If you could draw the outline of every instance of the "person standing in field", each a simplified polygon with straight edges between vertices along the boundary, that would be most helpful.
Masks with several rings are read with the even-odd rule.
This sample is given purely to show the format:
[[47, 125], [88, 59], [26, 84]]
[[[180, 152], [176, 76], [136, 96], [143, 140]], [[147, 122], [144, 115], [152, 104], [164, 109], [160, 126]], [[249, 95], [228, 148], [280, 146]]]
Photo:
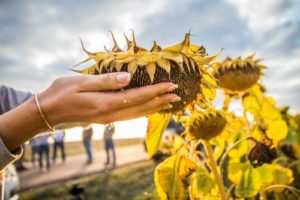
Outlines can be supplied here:
[[109, 165], [111, 160], [110, 157], [110, 152], [112, 155], [112, 162], [113, 168], [116, 164], [116, 158], [114, 144], [113, 139], [113, 135], [115, 132], [115, 127], [113, 123], [110, 124], [105, 127], [105, 128], [103, 136], [103, 140], [106, 153], [106, 160], [105, 165]]
[[39, 145], [38, 141], [39, 142], [37, 138], [37, 136], [33, 137], [32, 140], [31, 138], [29, 142], [31, 147], [31, 157], [32, 167], [36, 166], [35, 165], [35, 159], [36, 155], [39, 155]]
[[48, 139], [50, 135], [49, 132], [44, 132], [46, 133], [42, 133], [37, 137], [39, 146], [39, 163], [40, 171], [43, 171], [43, 158], [45, 155], [46, 161], [46, 169], [49, 170], [50, 170], [50, 147]]
[[91, 164], [93, 162], [92, 147], [91, 141], [93, 133], [93, 129], [91, 125], [87, 126], [87, 127], [83, 129], [82, 136], [83, 142], [87, 156], [87, 164]]
[[56, 160], [57, 150], [59, 148], [61, 152], [61, 157], [63, 162], [65, 162], [65, 150], [64, 145], [65, 131], [63, 130], [58, 130], [60, 131], [56, 131], [54, 135], [53, 153], [53, 162], [54, 164]]

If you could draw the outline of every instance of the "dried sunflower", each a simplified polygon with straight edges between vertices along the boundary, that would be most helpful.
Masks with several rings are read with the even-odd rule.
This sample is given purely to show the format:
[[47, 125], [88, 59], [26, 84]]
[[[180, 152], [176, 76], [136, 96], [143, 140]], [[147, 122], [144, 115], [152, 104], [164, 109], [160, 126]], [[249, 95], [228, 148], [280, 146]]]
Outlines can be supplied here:
[[213, 66], [214, 71], [213, 74], [216, 79], [218, 84], [220, 88], [224, 89], [226, 93], [231, 94], [235, 94], [246, 91], [256, 84], [260, 78], [263, 74], [262, 70], [266, 68], [266, 67], [260, 64], [260, 60], [253, 60], [254, 54], [243, 59], [240, 57], [235, 59], [227, 58], [221, 62], [216, 62]]
[[226, 117], [222, 111], [212, 109], [208, 109], [205, 111], [194, 111], [188, 120], [186, 126], [187, 124], [187, 130], [186, 132], [190, 138], [201, 139], [208, 140], [220, 134], [224, 129], [227, 123]]
[[168, 110], [161, 111], [161, 113], [149, 116], [149, 126], [146, 145], [150, 156], [154, 154], [156, 150], [163, 132], [172, 114], [180, 116], [187, 107], [193, 111], [195, 104], [202, 108], [206, 108], [215, 97], [215, 90], [216, 86], [213, 77], [209, 75], [208, 70], [210, 65], [219, 55], [221, 51], [216, 55], [212, 57], [208, 57], [204, 47], [195, 45], [190, 43], [190, 33], [186, 34], [184, 40], [180, 43], [170, 47], [162, 48], [155, 42], [150, 50], [137, 46], [133, 30], [132, 33], [132, 41], [124, 34], [127, 44], [127, 50], [123, 51], [118, 45], [112, 32], [111, 33], [114, 45], [112, 49], [104, 52], [96, 52], [92, 53], [87, 51], [82, 44], [83, 49], [89, 57], [80, 63], [81, 64], [93, 59], [96, 63], [82, 70], [72, 70], [80, 73], [93, 75], [124, 71], [132, 74], [132, 79], [127, 88], [135, 88], [162, 82], [172, 82], [180, 86], [173, 92], [181, 97], [181, 101], [173, 103], [173, 107]]
[[252, 148], [247, 155], [247, 157], [253, 167], [257, 167], [262, 165], [265, 163], [270, 163], [277, 157], [277, 153], [275, 149], [276, 148], [271, 148], [265, 144], [254, 139], [255, 144]]
[[155, 41], [150, 51], [144, 48], [137, 46], [133, 32], [133, 41], [129, 40], [125, 34], [124, 35], [127, 42], [127, 50], [123, 51], [118, 45], [112, 32], [111, 33], [114, 44], [113, 48], [110, 51], [105, 48], [106, 52], [96, 52], [92, 53], [87, 51], [82, 44], [83, 49], [89, 57], [80, 63], [81, 64], [90, 60], [93, 60], [97, 63], [82, 70], [72, 70], [80, 73], [96, 75], [112, 72], [126, 71], [132, 74], [132, 79], [127, 88], [135, 88], [158, 83], [170, 81], [180, 86], [173, 92], [182, 98], [180, 102], [173, 103], [173, 108], [162, 112], [170, 113], [183, 112], [188, 105], [193, 105], [197, 103], [202, 107], [206, 106], [210, 98], [206, 96], [204, 90], [212, 90], [214, 86], [207, 72], [207, 65], [215, 59], [218, 55], [211, 57], [207, 57], [206, 51], [204, 47], [195, 45], [190, 43], [190, 33], [186, 34], [184, 41], [176, 45], [162, 49]]

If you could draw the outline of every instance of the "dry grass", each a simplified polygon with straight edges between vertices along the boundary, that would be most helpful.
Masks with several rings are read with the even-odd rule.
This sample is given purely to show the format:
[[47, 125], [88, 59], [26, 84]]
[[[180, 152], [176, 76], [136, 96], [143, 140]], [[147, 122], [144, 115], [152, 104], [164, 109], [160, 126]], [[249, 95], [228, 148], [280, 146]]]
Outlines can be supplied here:
[[72, 199], [72, 197], [69, 193], [70, 189], [74, 183], [78, 183], [84, 188], [85, 192], [84, 199], [93, 200], [99, 199], [104, 200], [118, 200], [122, 199], [127, 200], [149, 200], [158, 199], [155, 189], [153, 179], [153, 175], [154, 169], [156, 164], [152, 161], [147, 161], [145, 162], [139, 163], [124, 167], [116, 169], [112, 171], [98, 175], [94, 175], [71, 181], [66, 182], [66, 183], [35, 190], [24, 193], [20, 195], [20, 199], [41, 200], [39, 199], [48, 200], [53, 199], [57, 200], [64, 199]]

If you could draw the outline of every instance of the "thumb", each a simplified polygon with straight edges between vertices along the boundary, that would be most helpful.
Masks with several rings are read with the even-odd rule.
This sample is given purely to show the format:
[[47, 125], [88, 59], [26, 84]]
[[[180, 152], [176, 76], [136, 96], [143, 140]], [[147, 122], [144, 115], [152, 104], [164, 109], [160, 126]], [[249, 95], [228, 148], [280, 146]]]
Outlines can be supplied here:
[[120, 89], [126, 87], [129, 83], [131, 79], [131, 74], [126, 72], [119, 72], [115, 73], [110, 73], [98, 75], [84, 75], [83, 80], [80, 84], [80, 87], [82, 91], [100, 91], [111, 90]]

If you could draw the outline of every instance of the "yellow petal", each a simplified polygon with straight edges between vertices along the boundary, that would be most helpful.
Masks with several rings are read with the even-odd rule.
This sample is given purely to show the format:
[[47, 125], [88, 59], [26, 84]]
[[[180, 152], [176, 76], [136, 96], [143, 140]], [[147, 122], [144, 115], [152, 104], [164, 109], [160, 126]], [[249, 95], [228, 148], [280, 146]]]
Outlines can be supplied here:
[[162, 53], [162, 57], [167, 59], [170, 60], [171, 60], [179, 64], [182, 64], [183, 63], [183, 59], [182, 54], [174, 52], [168, 51], [163, 51]]
[[153, 82], [156, 69], [156, 64], [154, 63], [149, 63], [146, 67], [147, 72], [151, 80], [151, 84]]
[[157, 61], [157, 64], [162, 68], [169, 74], [170, 74], [171, 68], [170, 62], [166, 59], [165, 58], [161, 58], [161, 59]]
[[89, 75], [90, 74], [94, 74], [95, 70], [96, 72], [96, 67], [99, 65], [95, 64], [93, 66], [86, 68], [82, 70], [70, 69], [72, 71], [83, 74]]
[[209, 64], [209, 63], [214, 61], [220, 56], [223, 51], [223, 49], [221, 50], [215, 55], [211, 57], [204, 57], [201, 55], [191, 56], [191, 58], [193, 58], [196, 63], [200, 66], [205, 64]]
[[191, 72], [191, 71], [188, 59], [186, 58], [188, 57], [182, 56], [183, 57], [183, 61], [189, 72]]
[[111, 56], [107, 58], [100, 63], [105, 67], [108, 67], [109, 65], [115, 58], [114, 56]]
[[118, 72], [119, 71], [120, 71], [123, 65], [123, 63], [116, 61], [114, 61], [114, 66]]
[[146, 52], [146, 54], [145, 52], [143, 56], [141, 56], [137, 55], [138, 58], [137, 61], [139, 65], [147, 65], [147, 64], [152, 62], [156, 62], [161, 59], [162, 54], [153, 52]]
[[128, 72], [132, 74], [133, 75], [137, 69], [138, 68], [138, 64], [135, 62], [130, 62], [128, 65]]

